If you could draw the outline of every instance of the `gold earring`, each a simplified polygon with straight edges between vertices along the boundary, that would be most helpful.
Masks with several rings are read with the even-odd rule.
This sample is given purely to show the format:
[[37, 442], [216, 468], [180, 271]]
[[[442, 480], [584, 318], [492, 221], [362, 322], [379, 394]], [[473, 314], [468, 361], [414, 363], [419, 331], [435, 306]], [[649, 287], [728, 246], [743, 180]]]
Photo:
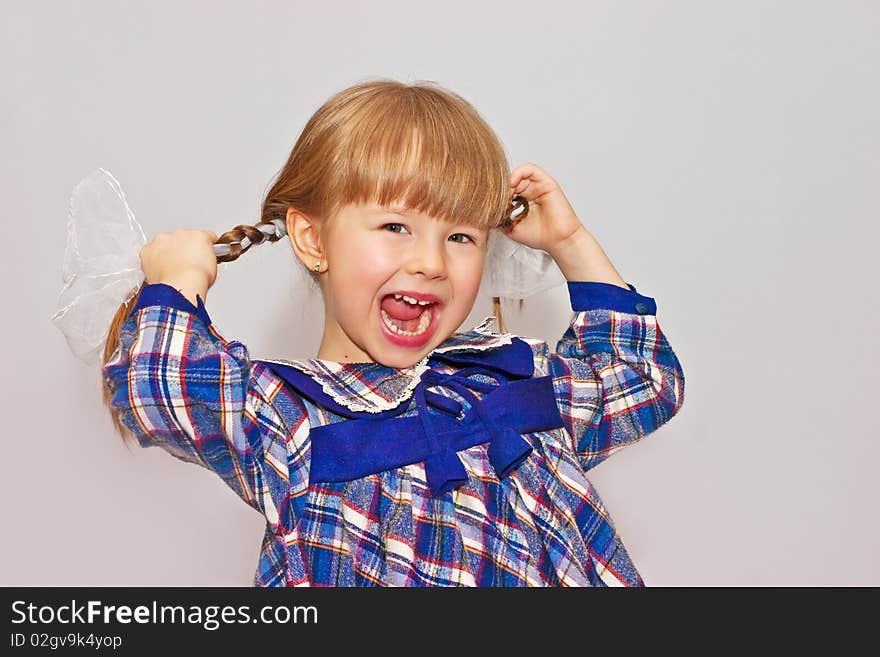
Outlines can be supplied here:
[[315, 265], [314, 270], [316, 273], [319, 272], [320, 265], [320, 261], [318, 261]]

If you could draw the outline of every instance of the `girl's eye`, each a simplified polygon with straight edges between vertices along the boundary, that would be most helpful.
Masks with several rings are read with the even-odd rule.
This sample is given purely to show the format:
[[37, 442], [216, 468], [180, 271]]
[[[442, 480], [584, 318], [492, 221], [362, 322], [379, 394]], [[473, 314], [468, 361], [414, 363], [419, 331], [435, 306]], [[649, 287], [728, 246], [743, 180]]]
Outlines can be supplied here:
[[[403, 224], [397, 223], [389, 223], [383, 225], [382, 228], [391, 232], [398, 233], [402, 231], [397, 230], [398, 228], [408, 230]], [[474, 239], [470, 236], [466, 234], [462, 233], [457, 233], [450, 237], [452, 238], [457, 237], [464, 237], [467, 241], [452, 240], [460, 243], [476, 243]]]

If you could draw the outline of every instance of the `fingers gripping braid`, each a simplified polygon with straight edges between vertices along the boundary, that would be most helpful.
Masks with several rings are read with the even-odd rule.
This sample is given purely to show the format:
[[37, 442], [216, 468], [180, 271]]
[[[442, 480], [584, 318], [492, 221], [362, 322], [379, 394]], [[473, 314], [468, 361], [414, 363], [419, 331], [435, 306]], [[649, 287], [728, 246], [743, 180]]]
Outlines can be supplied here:
[[214, 245], [214, 250], [218, 262], [227, 262], [235, 260], [254, 244], [260, 244], [267, 240], [274, 242], [287, 235], [286, 224], [283, 219], [273, 219], [266, 221], [262, 221], [253, 226], [241, 224], [222, 234]]

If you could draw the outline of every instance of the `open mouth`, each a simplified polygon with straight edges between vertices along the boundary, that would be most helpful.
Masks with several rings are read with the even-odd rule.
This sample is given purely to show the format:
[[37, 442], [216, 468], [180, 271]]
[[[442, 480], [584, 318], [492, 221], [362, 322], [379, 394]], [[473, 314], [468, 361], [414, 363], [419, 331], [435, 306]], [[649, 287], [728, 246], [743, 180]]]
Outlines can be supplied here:
[[437, 302], [418, 301], [400, 294], [385, 295], [380, 303], [380, 318], [387, 335], [393, 342], [406, 346], [413, 346], [424, 344], [433, 334], [437, 321], [441, 304]]

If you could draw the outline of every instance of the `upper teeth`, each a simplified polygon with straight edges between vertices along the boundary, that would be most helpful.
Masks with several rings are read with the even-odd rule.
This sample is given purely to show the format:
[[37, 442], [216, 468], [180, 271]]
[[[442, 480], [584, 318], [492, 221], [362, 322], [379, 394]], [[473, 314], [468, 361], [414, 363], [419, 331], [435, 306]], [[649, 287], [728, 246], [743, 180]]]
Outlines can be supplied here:
[[427, 305], [433, 302], [427, 301], [420, 301], [416, 299], [409, 297], [405, 295], [398, 294], [393, 294], [396, 299], [402, 299], [411, 304]]

